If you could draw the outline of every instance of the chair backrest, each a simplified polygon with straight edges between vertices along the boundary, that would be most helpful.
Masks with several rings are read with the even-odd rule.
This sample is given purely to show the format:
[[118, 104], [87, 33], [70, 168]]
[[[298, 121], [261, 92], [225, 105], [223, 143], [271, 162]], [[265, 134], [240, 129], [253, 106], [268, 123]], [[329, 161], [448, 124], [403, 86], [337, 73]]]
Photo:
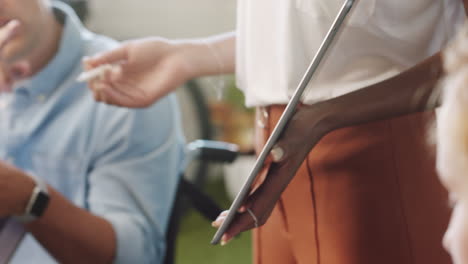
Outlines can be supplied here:
[[197, 211], [209, 221], [214, 221], [223, 210], [206, 194], [198, 187], [184, 178], [182, 178], [179, 184], [175, 202], [171, 214], [166, 236], [166, 253], [164, 261], [164, 264], [174, 264], [176, 240], [178, 234], [181, 220], [187, 208], [186, 204], [189, 204]]
[[[210, 196], [203, 192], [202, 187], [195, 184], [189, 181], [182, 175], [181, 179], [179, 183], [166, 234], [166, 254], [163, 264], [173, 264], [175, 261], [175, 252], [176, 240], [179, 229], [180, 223], [188, 204], [196, 210], [210, 222], [215, 220], [222, 210]], [[208, 161], [229, 163], [234, 161], [239, 154], [237, 145], [223, 142], [203, 140], [197, 140], [187, 145], [187, 155], [188, 159], [185, 163], [186, 167], [190, 161], [197, 159]]]

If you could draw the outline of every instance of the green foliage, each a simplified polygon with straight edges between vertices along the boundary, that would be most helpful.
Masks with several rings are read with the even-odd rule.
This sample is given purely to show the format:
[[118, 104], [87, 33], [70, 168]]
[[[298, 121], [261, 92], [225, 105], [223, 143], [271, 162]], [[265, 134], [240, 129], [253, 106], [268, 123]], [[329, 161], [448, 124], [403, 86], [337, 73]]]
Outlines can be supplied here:
[[[211, 239], [215, 232], [215, 230], [209, 222], [191, 210], [183, 219], [177, 243], [176, 256], [176, 264], [229, 264], [252, 263], [251, 240], [251, 236], [250, 232], [243, 233], [238, 237], [225, 246], [214, 246], [210, 244]], [[226, 209], [230, 202], [226, 196], [222, 179], [209, 183], [207, 192]]]
[[227, 84], [224, 91], [223, 97], [223, 101], [225, 101], [235, 109], [239, 111], [253, 112], [254, 110], [253, 108], [249, 108], [245, 107], [245, 97], [242, 91], [237, 87], [235, 83], [235, 80], [232, 76], [227, 82]]

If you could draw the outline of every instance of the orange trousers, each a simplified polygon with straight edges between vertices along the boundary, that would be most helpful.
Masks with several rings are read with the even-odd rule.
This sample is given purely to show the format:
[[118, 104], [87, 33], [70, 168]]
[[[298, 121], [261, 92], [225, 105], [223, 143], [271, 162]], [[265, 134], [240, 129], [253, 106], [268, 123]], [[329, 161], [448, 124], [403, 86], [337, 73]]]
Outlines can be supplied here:
[[[436, 176], [433, 152], [426, 142], [427, 121], [433, 117], [433, 113], [419, 113], [398, 118], [340, 129], [326, 135], [309, 154], [296, 175], [281, 197], [267, 223], [253, 232], [254, 256], [254, 264], [449, 264], [450, 259], [443, 249], [441, 242], [450, 214], [447, 204], [447, 195]], [[284, 110], [284, 106], [271, 106], [257, 112], [257, 150], [261, 148]]]

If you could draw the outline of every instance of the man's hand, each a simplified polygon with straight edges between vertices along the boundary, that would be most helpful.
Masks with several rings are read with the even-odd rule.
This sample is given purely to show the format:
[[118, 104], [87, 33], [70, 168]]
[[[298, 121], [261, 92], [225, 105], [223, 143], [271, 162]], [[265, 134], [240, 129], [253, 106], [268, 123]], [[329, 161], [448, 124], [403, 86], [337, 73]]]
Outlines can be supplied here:
[[11, 20], [6, 24], [0, 27], [0, 51], [14, 35], [20, 24], [19, 23], [17, 20]]
[[9, 42], [13, 39], [20, 26], [20, 22], [16, 20], [11, 20], [6, 24], [0, 27], [0, 92], [11, 91], [14, 82], [23, 78], [29, 74], [30, 70], [30, 66], [28, 62], [22, 61], [9, 61], [6, 59], [5, 48]]
[[[254, 217], [247, 210], [249, 208], [256, 218], [258, 226], [262, 225], [266, 222], [282, 193], [288, 185], [310, 151], [318, 142], [323, 136], [331, 130], [326, 121], [327, 116], [327, 112], [321, 103], [314, 105], [301, 107], [295, 114], [288, 124], [280, 139], [274, 149], [275, 153], [271, 156], [271, 160], [273, 160], [265, 180], [254, 193], [250, 194], [239, 211], [231, 225], [222, 238], [222, 244], [224, 244], [238, 234], [255, 227]], [[218, 228], [224, 220], [227, 214], [225, 210], [212, 225]]]

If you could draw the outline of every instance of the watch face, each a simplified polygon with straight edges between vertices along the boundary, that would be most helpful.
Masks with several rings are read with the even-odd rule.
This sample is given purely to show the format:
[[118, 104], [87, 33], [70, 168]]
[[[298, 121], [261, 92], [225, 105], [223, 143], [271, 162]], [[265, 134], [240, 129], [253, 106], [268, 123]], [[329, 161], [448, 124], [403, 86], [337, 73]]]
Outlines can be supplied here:
[[37, 195], [33, 205], [30, 212], [29, 213], [34, 216], [36, 217], [40, 217], [44, 212], [47, 207], [49, 200], [49, 195], [46, 193], [42, 191], [40, 191]]

